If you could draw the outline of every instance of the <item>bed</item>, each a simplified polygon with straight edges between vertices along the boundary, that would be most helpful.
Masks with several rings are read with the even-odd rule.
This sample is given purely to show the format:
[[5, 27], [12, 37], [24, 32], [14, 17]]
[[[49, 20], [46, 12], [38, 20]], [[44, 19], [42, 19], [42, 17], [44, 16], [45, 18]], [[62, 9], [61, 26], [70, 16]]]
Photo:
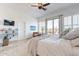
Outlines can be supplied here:
[[[79, 56], [79, 45], [78, 46], [72, 46], [72, 41], [71, 40], [68, 40], [63, 38], [60, 38], [56, 36], [46, 37], [45, 36], [44, 37], [36, 37], [31, 39], [31, 40], [28, 41], [29, 44], [27, 44], [29, 46], [27, 50], [28, 51], [29, 56], [36, 56], [36, 55], [39, 55], [39, 56]], [[78, 42], [79, 42], [79, 38], [78, 38]], [[75, 40], [75, 39], [74, 40]], [[75, 42], [75, 41], [74, 41]]]
[[28, 51], [29, 55], [33, 56], [37, 55], [42, 56], [71, 56], [72, 54], [72, 48], [71, 44], [69, 40], [66, 40], [62, 38], [58, 38], [58, 37], [53, 36], [51, 37], [46, 38], [42, 37], [44, 38], [37, 37], [33, 38], [27, 42], [29, 42], [30, 43], [26, 45], [30, 46], [28, 48], [29, 53]]

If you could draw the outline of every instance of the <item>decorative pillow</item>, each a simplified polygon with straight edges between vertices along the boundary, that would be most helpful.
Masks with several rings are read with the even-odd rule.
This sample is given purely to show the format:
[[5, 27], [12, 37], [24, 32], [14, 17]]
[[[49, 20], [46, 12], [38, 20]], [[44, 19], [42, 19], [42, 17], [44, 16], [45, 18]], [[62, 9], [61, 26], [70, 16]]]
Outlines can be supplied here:
[[63, 38], [67, 39], [72, 40], [79, 37], [79, 28], [76, 28], [72, 30], [63, 37]]
[[70, 28], [67, 29], [64, 30], [64, 32], [63, 30], [59, 37], [61, 38], [62, 37], [67, 34], [70, 30]]
[[77, 39], [71, 40], [71, 43], [74, 48], [75, 47], [79, 47], [79, 38], [75, 38]]

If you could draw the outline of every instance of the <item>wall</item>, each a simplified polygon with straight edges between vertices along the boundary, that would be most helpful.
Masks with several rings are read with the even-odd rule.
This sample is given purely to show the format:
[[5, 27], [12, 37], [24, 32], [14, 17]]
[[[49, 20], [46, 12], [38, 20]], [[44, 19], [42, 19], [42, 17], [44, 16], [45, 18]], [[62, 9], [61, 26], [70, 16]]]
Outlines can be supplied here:
[[[19, 30], [18, 33], [18, 38], [15, 38], [19, 40], [23, 39], [28, 38], [31, 33], [32, 35], [32, 31], [28, 30], [31, 28], [28, 26], [33, 25], [37, 25], [37, 20], [29, 15], [28, 12], [26, 15], [26, 12], [22, 10], [21, 11], [22, 7], [20, 10], [20, 8], [19, 4], [15, 5], [17, 4], [7, 4], [3, 3], [5, 4], [0, 4], [0, 25], [3, 25], [3, 20], [6, 19], [10, 20], [14, 20], [16, 25], [17, 25]], [[37, 32], [37, 29], [36, 30]]]
[[36, 20], [32, 18], [26, 18], [26, 21], [20, 22], [18, 23], [19, 33], [19, 39], [31, 38], [30, 37], [32, 36], [32, 32], [34, 32], [30, 30], [30, 26], [33, 25], [31, 26], [36, 26], [36, 30], [35, 31], [39, 30], [38, 29], [37, 20]]
[[[35, 32], [39, 29], [37, 28], [38, 26], [37, 21], [34, 20], [36, 19], [31, 19], [27, 21], [25, 25], [26, 26], [26, 30], [25, 35], [26, 38], [31, 37], [33, 31], [31, 31], [30, 26], [36, 26], [36, 28]], [[26, 37], [27, 36], [29, 37]]]

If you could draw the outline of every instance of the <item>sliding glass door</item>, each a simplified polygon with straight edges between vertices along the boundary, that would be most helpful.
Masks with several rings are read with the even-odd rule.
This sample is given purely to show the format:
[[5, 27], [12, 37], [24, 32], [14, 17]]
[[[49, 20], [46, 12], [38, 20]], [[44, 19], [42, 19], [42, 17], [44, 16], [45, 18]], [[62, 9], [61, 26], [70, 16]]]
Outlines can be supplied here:
[[47, 23], [47, 34], [52, 34], [53, 32], [53, 20], [48, 20]]
[[59, 35], [59, 19], [54, 19], [54, 28], [53, 26], [54, 30], [54, 35]]
[[39, 33], [44, 34], [45, 34], [45, 21], [43, 20], [44, 21], [39, 21]]
[[39, 31], [38, 29], [39, 33], [44, 34], [55, 35], [59, 35], [59, 18], [53, 18], [55, 19], [51, 19], [43, 20], [38, 22], [39, 24], [38, 23], [39, 27]]
[[59, 19], [54, 19], [50, 20], [47, 20], [47, 34], [50, 34], [59, 35]]

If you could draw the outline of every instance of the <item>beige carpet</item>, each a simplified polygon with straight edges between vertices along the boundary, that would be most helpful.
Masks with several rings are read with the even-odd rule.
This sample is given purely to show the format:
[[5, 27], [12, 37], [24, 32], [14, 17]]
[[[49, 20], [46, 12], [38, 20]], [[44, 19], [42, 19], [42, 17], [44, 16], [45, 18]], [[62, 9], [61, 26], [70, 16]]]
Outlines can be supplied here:
[[27, 44], [26, 44], [28, 40], [28, 39], [24, 40], [18, 40], [10, 42], [9, 41], [9, 45], [4, 47], [0, 47], [0, 55], [3, 56], [26, 56], [27, 55], [26, 50], [27, 52]]

